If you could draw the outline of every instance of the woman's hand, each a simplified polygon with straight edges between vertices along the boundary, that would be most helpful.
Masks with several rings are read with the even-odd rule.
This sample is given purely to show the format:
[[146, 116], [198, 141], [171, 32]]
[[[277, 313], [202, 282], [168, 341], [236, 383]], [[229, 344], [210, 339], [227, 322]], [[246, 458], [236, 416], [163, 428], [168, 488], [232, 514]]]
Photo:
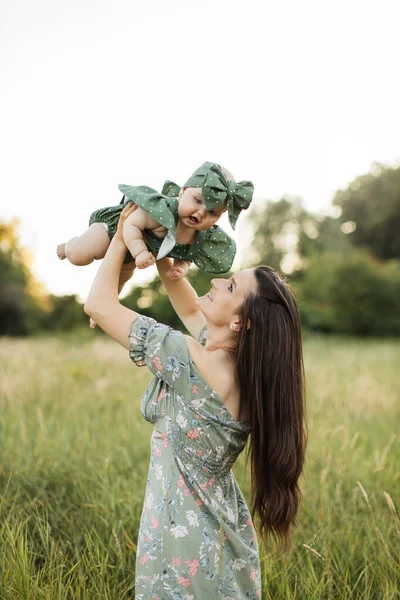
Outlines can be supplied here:
[[116, 237], [122, 240], [123, 240], [123, 229], [124, 223], [131, 214], [137, 210], [138, 206], [132, 202], [129, 202], [124, 208], [121, 213], [119, 219], [117, 229], [115, 236]]

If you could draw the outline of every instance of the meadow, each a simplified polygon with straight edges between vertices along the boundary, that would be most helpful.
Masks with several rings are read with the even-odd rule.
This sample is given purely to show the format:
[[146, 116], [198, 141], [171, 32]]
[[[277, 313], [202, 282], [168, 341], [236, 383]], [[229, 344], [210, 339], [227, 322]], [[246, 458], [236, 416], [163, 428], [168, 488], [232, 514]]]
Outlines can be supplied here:
[[[140, 416], [140, 398], [150, 377], [147, 371], [131, 364], [126, 351], [100, 335], [93, 338], [72, 336], [31, 339], [0, 338], [0, 600], [133, 600], [136, 541], [148, 466], [151, 426]], [[278, 556], [273, 544], [262, 553], [263, 598], [270, 600], [340, 599], [393, 600], [400, 598], [400, 340], [361, 340], [312, 336], [304, 339], [307, 382], [308, 444], [305, 475], [301, 483], [304, 496], [291, 550]], [[248, 498], [249, 479], [243, 455], [233, 470]]]

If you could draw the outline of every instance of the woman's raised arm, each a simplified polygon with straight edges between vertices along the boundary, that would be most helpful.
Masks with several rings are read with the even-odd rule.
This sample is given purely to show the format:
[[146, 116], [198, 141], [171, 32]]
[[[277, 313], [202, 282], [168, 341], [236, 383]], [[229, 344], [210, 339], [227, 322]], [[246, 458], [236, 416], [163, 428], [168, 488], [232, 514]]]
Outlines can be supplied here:
[[120, 272], [127, 250], [122, 235], [123, 224], [126, 219], [136, 208], [134, 204], [128, 204], [121, 213], [116, 234], [113, 238], [94, 280], [84, 307], [85, 312], [94, 319], [104, 332], [129, 350], [129, 335], [132, 323], [140, 314], [136, 312], [121, 305], [118, 298], [118, 285]]
[[180, 319], [192, 336], [197, 339], [201, 331], [207, 323], [203, 314], [200, 310], [197, 304], [198, 295], [186, 278], [178, 280], [171, 280], [166, 277], [166, 272], [172, 268], [172, 261], [169, 257], [156, 262], [160, 277], [174, 309]]

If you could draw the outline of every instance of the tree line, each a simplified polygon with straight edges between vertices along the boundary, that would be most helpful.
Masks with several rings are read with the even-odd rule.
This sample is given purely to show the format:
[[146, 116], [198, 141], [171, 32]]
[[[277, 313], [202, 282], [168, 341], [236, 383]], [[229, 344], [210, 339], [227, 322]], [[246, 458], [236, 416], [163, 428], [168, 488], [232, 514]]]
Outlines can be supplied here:
[[299, 198], [283, 198], [276, 202], [269, 202], [261, 209], [253, 213], [254, 237], [252, 264], [263, 263], [290, 273], [289, 278], [299, 300], [303, 323], [308, 328], [316, 331], [360, 335], [399, 336], [400, 330], [400, 169], [373, 163], [369, 172], [354, 179], [346, 189], [337, 191], [333, 199], [330, 215], [319, 215], [306, 211]]
[[[306, 210], [301, 199], [294, 197], [283, 197], [277, 201], [267, 201], [261, 206], [251, 208], [250, 221], [254, 234], [245, 267], [266, 264], [276, 269], [283, 276], [287, 276], [298, 298], [304, 327], [315, 331], [359, 335], [399, 336], [400, 331], [400, 169], [374, 163], [369, 172], [354, 179], [345, 190], [336, 191], [329, 214], [322, 215]], [[8, 223], [0, 222], [0, 335], [26, 335], [42, 331], [68, 331], [75, 327], [87, 327], [87, 318], [76, 296], [54, 296], [45, 294], [31, 274], [31, 256], [18, 242], [18, 222], [14, 220]], [[135, 288], [121, 301], [126, 305], [174, 327], [179, 327], [179, 322], [157, 277], [149, 283]], [[211, 277], [192, 269], [188, 276], [200, 296], [209, 290]]]
[[65, 296], [58, 296], [47, 294], [42, 285], [34, 278], [31, 268], [33, 258], [30, 252], [20, 244], [18, 237], [19, 220], [13, 218], [10, 222], [0, 221], [0, 335], [21, 336], [33, 334], [38, 332], [55, 330], [66, 331], [76, 327], [86, 325], [87, 319], [82, 306], [75, 295]]

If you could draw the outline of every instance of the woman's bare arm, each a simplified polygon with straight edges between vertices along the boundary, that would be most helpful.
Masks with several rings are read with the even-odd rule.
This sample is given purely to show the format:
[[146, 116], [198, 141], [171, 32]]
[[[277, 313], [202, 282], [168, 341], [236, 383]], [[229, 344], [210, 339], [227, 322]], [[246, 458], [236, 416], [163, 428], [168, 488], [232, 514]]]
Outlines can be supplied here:
[[156, 262], [160, 277], [174, 309], [180, 319], [192, 336], [197, 339], [201, 331], [207, 323], [203, 314], [200, 310], [197, 303], [198, 295], [186, 278], [178, 280], [172, 280], [166, 277], [166, 272], [172, 268], [173, 264], [171, 258], [165, 258]]
[[124, 221], [136, 208], [130, 203], [121, 213], [117, 231], [111, 243], [96, 275], [84, 307], [85, 312], [111, 337], [128, 349], [129, 345], [129, 334], [132, 323], [140, 314], [121, 305], [118, 298], [118, 285], [120, 273], [127, 249], [122, 236], [122, 232]]

